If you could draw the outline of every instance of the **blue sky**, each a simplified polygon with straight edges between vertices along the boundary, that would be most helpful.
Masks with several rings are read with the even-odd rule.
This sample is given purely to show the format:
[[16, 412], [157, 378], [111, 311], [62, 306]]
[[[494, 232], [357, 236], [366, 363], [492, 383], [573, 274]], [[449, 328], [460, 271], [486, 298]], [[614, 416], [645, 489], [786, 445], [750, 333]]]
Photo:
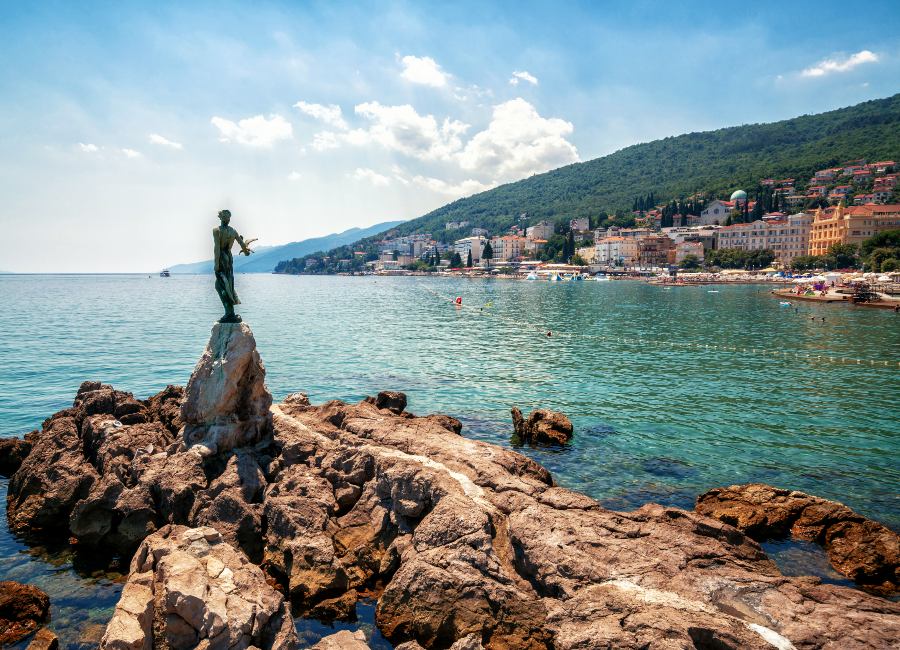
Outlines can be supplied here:
[[900, 92], [900, 3], [875, 1], [861, 6], [822, 1], [785, 3], [607, 3], [513, 2], [403, 3], [3, 3], [0, 14], [0, 226], [6, 239], [0, 269], [20, 271], [140, 271], [207, 257], [217, 209], [231, 207], [238, 229], [270, 245], [388, 220], [414, 218], [455, 198], [578, 160], [587, 160], [635, 143], [686, 132], [825, 111]]

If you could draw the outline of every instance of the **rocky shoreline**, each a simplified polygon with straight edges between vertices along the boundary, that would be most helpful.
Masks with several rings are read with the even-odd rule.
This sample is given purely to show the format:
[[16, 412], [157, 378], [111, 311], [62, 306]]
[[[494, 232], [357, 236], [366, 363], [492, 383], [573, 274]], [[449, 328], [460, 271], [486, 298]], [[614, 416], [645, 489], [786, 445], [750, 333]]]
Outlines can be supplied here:
[[[26, 539], [66, 535], [78, 549], [114, 551], [132, 562], [127, 583], [101, 648], [298, 648], [291, 617], [349, 618], [359, 597], [377, 598], [376, 622], [383, 635], [405, 650], [416, 648], [884, 648], [900, 639], [900, 605], [883, 597], [897, 592], [897, 534], [809, 495], [731, 488], [701, 496], [697, 513], [650, 504], [632, 512], [611, 512], [584, 495], [558, 487], [545, 468], [515, 452], [463, 437], [459, 421], [447, 415], [415, 416], [407, 412], [405, 395], [386, 392], [355, 405], [335, 401], [313, 406], [301, 392], [274, 406], [265, 384], [265, 369], [247, 324], [218, 325], [185, 390], [172, 385], [146, 401], [94, 381], [81, 385], [72, 408], [60, 411], [20, 442], [7, 443], [0, 463], [11, 472], [7, 514], [11, 530]], [[814, 577], [783, 577], [755, 540], [791, 532], [823, 544], [838, 568], [873, 593], [823, 583]], [[547, 415], [515, 419], [521, 435], [544, 436]], [[759, 527], [771, 502], [789, 496], [781, 524]], [[367, 647], [360, 638], [345, 634], [319, 647]], [[560, 420], [549, 439], [563, 443], [572, 431]]]

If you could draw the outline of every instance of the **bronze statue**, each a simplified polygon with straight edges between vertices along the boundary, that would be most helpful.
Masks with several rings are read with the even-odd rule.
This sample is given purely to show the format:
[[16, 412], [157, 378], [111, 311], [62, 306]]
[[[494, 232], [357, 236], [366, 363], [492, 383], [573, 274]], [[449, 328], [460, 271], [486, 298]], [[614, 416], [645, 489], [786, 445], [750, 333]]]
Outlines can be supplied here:
[[214, 271], [216, 279], [215, 288], [225, 308], [225, 315], [218, 321], [222, 323], [234, 323], [241, 322], [241, 318], [234, 310], [234, 305], [240, 304], [234, 285], [233, 258], [231, 250], [236, 240], [242, 250], [238, 252], [248, 256], [253, 252], [248, 245], [257, 240], [255, 239], [245, 241], [235, 229], [229, 226], [231, 215], [230, 210], [222, 210], [218, 214], [221, 223], [220, 227], [213, 229], [214, 251]]

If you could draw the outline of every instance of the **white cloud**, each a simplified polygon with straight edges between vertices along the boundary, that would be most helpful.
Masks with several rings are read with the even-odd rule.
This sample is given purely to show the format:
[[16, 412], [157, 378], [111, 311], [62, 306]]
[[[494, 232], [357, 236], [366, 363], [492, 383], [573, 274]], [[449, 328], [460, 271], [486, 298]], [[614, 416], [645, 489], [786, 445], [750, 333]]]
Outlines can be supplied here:
[[436, 178], [417, 175], [412, 178], [412, 182], [426, 189], [455, 198], [459, 198], [477, 193], [494, 187], [496, 183], [490, 183], [486, 184], [474, 179], [467, 179], [459, 183], [452, 183]]
[[94, 153], [100, 150], [97, 145], [90, 143], [78, 143], [79, 149], [83, 152], [90, 153]]
[[340, 134], [328, 131], [325, 131], [314, 134], [311, 145], [313, 149], [320, 152], [339, 147], [341, 144]]
[[328, 125], [341, 130], [346, 130], [348, 127], [342, 116], [342, 110], [340, 106], [335, 104], [326, 105], [313, 103], [308, 103], [304, 101], [299, 101], [293, 105], [302, 112]]
[[808, 77], [818, 77], [837, 72], [847, 72], [860, 65], [867, 63], [874, 63], [879, 61], [879, 55], [868, 50], [863, 50], [842, 59], [826, 59], [811, 67], [805, 69], [801, 72], [801, 76]]
[[388, 177], [378, 173], [371, 169], [365, 168], [357, 168], [349, 177], [358, 181], [365, 181], [376, 187], [382, 187], [390, 184], [390, 180]]
[[221, 142], [234, 142], [253, 147], [270, 147], [277, 141], [293, 138], [292, 125], [282, 116], [275, 114], [267, 117], [260, 115], [243, 119], [236, 123], [230, 120], [215, 115], [211, 120], [211, 124], [219, 130]]
[[509, 81], [510, 85], [518, 85], [520, 81], [524, 81], [529, 83], [533, 85], [538, 85], [538, 79], [533, 75], [526, 71], [514, 71]]
[[169, 140], [163, 136], [155, 133], [149, 135], [149, 140], [151, 143], [172, 148], [178, 150], [183, 150], [183, 144]]
[[467, 171], [490, 175], [496, 180], [520, 178], [578, 161], [579, 157], [575, 146], [565, 138], [575, 130], [571, 123], [562, 119], [541, 117], [533, 106], [522, 98], [517, 98], [495, 106], [491, 121], [486, 130], [477, 133], [457, 156], [461, 168]]
[[439, 124], [434, 115], [420, 115], [411, 105], [385, 106], [377, 102], [368, 102], [356, 106], [354, 112], [372, 122], [368, 129], [357, 129], [348, 133], [346, 139], [352, 144], [365, 144], [371, 141], [391, 150], [424, 160], [439, 160], [448, 158], [462, 147], [462, 136], [470, 126], [462, 122], [446, 118]]
[[299, 172], [295, 171], [292, 171], [288, 174], [287, 179], [291, 181], [297, 181], [301, 179], [303, 175]]
[[142, 156], [140, 152], [133, 149], [127, 148], [122, 148], [121, 151], [127, 158], [138, 158]]
[[431, 57], [419, 57], [408, 55], [401, 58], [401, 62], [403, 69], [401, 76], [409, 82], [434, 87], [444, 87], [447, 82], [448, 76]]

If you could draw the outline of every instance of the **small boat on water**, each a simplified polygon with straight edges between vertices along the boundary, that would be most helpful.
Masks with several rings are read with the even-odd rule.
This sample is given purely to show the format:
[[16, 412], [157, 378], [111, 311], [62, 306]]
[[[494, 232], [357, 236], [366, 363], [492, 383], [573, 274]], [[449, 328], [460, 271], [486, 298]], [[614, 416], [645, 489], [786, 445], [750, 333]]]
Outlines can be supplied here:
[[610, 280], [609, 276], [601, 274], [598, 274], [594, 279], [599, 282], [609, 282]]
[[531, 281], [539, 280], [537, 274], [533, 271], [531, 271], [527, 276], [525, 279]]
[[164, 277], [166, 278], [171, 276], [170, 270], [168, 269], [163, 269], [159, 274], [160, 277]]
[[559, 282], [563, 281], [563, 279], [558, 272], [555, 272], [550, 275], [549, 280], [549, 281], [554, 282]]

